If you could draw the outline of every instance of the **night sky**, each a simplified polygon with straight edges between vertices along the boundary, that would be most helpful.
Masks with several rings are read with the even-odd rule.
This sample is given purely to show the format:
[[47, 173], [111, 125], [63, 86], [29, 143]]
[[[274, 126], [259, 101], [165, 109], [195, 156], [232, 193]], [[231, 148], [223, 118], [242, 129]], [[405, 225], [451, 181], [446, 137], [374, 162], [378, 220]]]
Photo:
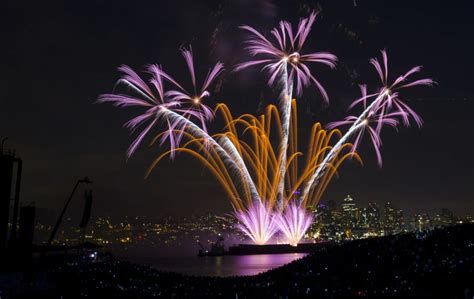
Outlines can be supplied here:
[[[398, 75], [417, 65], [424, 65], [423, 75], [431, 77], [439, 84], [432, 88], [415, 88], [405, 93], [407, 101], [425, 120], [423, 129], [400, 127], [399, 132], [388, 129], [382, 133], [384, 168], [377, 168], [375, 155], [369, 146], [360, 148], [365, 167], [349, 162], [341, 169], [339, 178], [333, 181], [321, 200], [341, 201], [349, 193], [359, 203], [391, 201], [409, 213], [418, 212], [435, 213], [445, 206], [460, 215], [474, 212], [473, 187], [474, 177], [474, 74], [474, 32], [473, 5], [471, 0], [435, 1], [431, 0], [383, 1], [378, 0], [278, 1], [262, 0], [224, 1], [126, 1], [122, 0], [72, 1], [26, 1], [8, 0], [1, 5], [0, 137], [9, 136], [7, 147], [15, 148], [25, 164], [21, 199], [24, 204], [33, 202], [40, 208], [60, 208], [78, 177], [89, 176], [94, 182], [94, 215], [187, 215], [206, 212], [229, 213], [232, 209], [220, 186], [198, 162], [186, 156], [178, 156], [175, 161], [162, 163], [148, 180], [143, 178], [151, 159], [162, 152], [163, 148], [142, 146], [128, 162], [124, 153], [132, 139], [122, 126], [137, 110], [120, 110], [108, 105], [94, 103], [99, 94], [111, 92], [118, 77], [117, 67], [124, 63], [138, 69], [149, 63], [159, 63], [180, 80], [190, 83], [178, 48], [192, 44], [201, 79], [212, 63], [220, 59], [229, 71], [235, 63], [249, 59], [242, 47], [243, 34], [236, 28], [242, 24], [249, 24], [261, 30], [271, 29], [281, 19], [296, 21], [314, 9], [322, 11], [312, 31], [306, 49], [331, 51], [339, 57], [337, 71], [319, 66], [312, 68], [327, 90], [331, 101], [329, 106], [323, 104], [315, 88], [308, 88], [298, 100], [301, 131], [316, 121], [326, 123], [344, 118], [349, 102], [359, 95], [357, 84], [364, 82], [375, 88], [379, 82], [367, 60], [384, 48], [388, 50], [391, 75]], [[266, 77], [254, 69], [237, 74], [226, 72], [208, 104], [226, 102], [236, 115], [244, 112], [260, 113], [266, 104], [275, 103], [276, 91], [265, 85]]]

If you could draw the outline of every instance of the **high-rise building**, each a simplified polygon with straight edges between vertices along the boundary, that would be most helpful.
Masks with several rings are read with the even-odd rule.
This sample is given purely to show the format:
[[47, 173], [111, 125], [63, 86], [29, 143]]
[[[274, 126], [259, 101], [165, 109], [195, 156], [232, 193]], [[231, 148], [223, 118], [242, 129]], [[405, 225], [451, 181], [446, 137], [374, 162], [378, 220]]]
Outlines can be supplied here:
[[329, 201], [326, 203], [319, 203], [315, 212], [315, 221], [312, 226], [311, 230], [311, 234], [315, 237], [324, 239], [328, 240], [332, 240], [336, 232], [336, 222], [333, 216], [334, 208], [334, 201]]
[[385, 234], [392, 234], [394, 229], [395, 221], [395, 210], [392, 205], [390, 201], [385, 203], [384, 216], [383, 228]]
[[396, 209], [395, 212], [394, 222], [395, 226], [394, 227], [395, 231], [393, 232], [398, 233], [405, 232], [406, 230], [405, 225], [405, 221], [404, 217], [403, 210], [399, 209]]
[[431, 221], [427, 214], [420, 215], [422, 214], [416, 214], [415, 216], [414, 214], [411, 220], [411, 230], [416, 231], [424, 231], [431, 228]]
[[349, 194], [343, 201], [342, 206], [341, 204], [342, 210], [342, 221], [344, 228], [344, 233], [346, 236], [346, 238], [351, 238], [353, 237], [354, 229], [358, 228], [359, 216], [359, 210], [356, 205], [356, 204], [353, 199]]
[[464, 222], [467, 223], [474, 223], [474, 219], [471, 214], [466, 214], [465, 219], [464, 217]]
[[445, 226], [454, 224], [456, 221], [457, 220], [452, 211], [446, 208], [442, 208], [440, 215], [440, 219], [443, 225]]
[[330, 234], [328, 231], [329, 224], [331, 223], [331, 213], [330, 209], [327, 204], [319, 203], [314, 213], [315, 217], [314, 216], [314, 221], [310, 229], [310, 234], [315, 238], [319, 238], [321, 237], [325, 239], [329, 239]]
[[366, 208], [367, 228], [368, 228], [374, 231], [378, 231], [380, 228], [380, 211], [377, 204], [375, 203], [369, 203], [367, 209]]
[[392, 202], [386, 202], [385, 206], [384, 215], [383, 229], [385, 234], [394, 234], [402, 232], [404, 228], [403, 210], [398, 209], [394, 207], [391, 203]]
[[451, 225], [456, 223], [457, 220], [453, 213], [453, 212], [446, 208], [442, 208], [440, 213], [435, 215], [433, 218], [432, 222], [432, 226], [435, 227], [439, 227]]
[[356, 205], [353, 199], [350, 195], [346, 195], [348, 196], [343, 200], [342, 207], [343, 212], [347, 214], [353, 214], [356, 209]]

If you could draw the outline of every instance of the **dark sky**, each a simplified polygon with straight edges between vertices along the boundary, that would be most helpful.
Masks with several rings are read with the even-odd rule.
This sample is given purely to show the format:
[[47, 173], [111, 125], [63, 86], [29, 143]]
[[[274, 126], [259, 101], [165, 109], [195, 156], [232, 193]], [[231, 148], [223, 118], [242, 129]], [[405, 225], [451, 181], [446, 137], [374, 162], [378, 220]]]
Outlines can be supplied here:
[[[440, 83], [435, 87], [415, 89], [406, 93], [409, 104], [424, 117], [424, 128], [401, 128], [398, 133], [388, 130], [383, 133], [384, 169], [377, 168], [375, 155], [368, 147], [360, 149], [366, 166], [349, 163], [341, 170], [339, 179], [333, 181], [322, 200], [340, 200], [348, 193], [363, 205], [370, 201], [384, 202], [389, 200], [409, 212], [434, 212], [445, 206], [459, 214], [474, 213], [473, 183], [474, 179], [473, 137], [474, 89], [474, 32], [473, 5], [471, 0], [436, 1], [430, 0], [385, 1], [375, 0], [281, 1], [259, 0], [227, 1], [137, 1], [111, 0], [83, 1], [26, 1], [8, 0], [1, 5], [0, 136], [9, 136], [8, 146], [15, 148], [24, 162], [22, 197], [24, 203], [35, 202], [38, 207], [57, 208], [63, 203], [76, 179], [86, 175], [94, 179], [95, 215], [184, 215], [207, 212], [230, 212], [230, 206], [218, 183], [194, 160], [180, 155], [175, 161], [162, 163], [149, 179], [144, 180], [143, 175], [150, 162], [163, 149], [142, 147], [127, 163], [125, 151], [132, 139], [121, 125], [137, 111], [119, 110], [108, 105], [93, 104], [98, 94], [111, 92], [118, 75], [116, 68], [123, 63], [138, 69], [149, 63], [160, 63], [180, 79], [186, 80], [183, 62], [178, 52], [180, 46], [192, 44], [199, 70], [203, 72], [218, 59], [226, 63], [228, 67], [247, 58], [237, 26], [246, 23], [263, 30], [272, 28], [282, 18], [294, 21], [317, 7], [323, 11], [310, 36], [307, 48], [332, 51], [340, 58], [337, 71], [314, 67], [329, 94], [332, 104], [324, 106], [314, 88], [306, 90], [299, 102], [302, 130], [316, 120], [325, 123], [343, 118], [350, 100], [358, 96], [357, 84], [365, 82], [372, 86], [379, 84], [368, 59], [379, 54], [379, 49], [388, 48], [391, 74], [400, 74], [415, 65], [424, 65], [423, 73]], [[255, 70], [239, 74], [225, 73], [220, 91], [214, 92], [210, 105], [225, 101], [236, 114], [261, 112], [263, 104], [274, 102], [275, 93], [265, 85], [265, 78]]]

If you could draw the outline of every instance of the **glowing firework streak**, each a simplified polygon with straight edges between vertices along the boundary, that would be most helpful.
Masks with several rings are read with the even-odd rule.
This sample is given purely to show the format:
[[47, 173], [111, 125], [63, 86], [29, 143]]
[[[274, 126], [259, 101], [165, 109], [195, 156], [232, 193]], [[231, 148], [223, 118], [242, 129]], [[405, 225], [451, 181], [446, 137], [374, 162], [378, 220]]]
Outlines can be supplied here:
[[289, 62], [285, 61], [283, 67], [283, 74], [282, 79], [284, 87], [281, 97], [281, 106], [279, 106], [283, 109], [282, 118], [282, 139], [280, 145], [280, 151], [281, 161], [279, 170], [280, 172], [280, 178], [278, 188], [278, 197], [279, 209], [283, 211], [284, 191], [284, 182], [286, 170], [287, 161], [288, 145], [289, 131], [291, 112], [292, 86], [292, 84], [288, 77], [288, 63]]
[[182, 48], [181, 51], [187, 65], [193, 86], [193, 90], [191, 92], [184, 89], [181, 85], [165, 72], [161, 72], [161, 76], [178, 88], [178, 89], [171, 90], [166, 92], [166, 96], [172, 101], [177, 101], [184, 102], [190, 105], [193, 110], [196, 110], [201, 112], [198, 116], [201, 127], [204, 131], [207, 131], [206, 121], [212, 120], [213, 116], [212, 110], [202, 102], [211, 95], [208, 89], [212, 83], [223, 71], [223, 64], [219, 62], [214, 65], [208, 72], [204, 80], [202, 87], [199, 90], [196, 85], [196, 77], [192, 52], [191, 48], [189, 49]]
[[[143, 79], [129, 67], [123, 66], [118, 69], [126, 74], [117, 82], [124, 84], [139, 96], [119, 94], [106, 94], [99, 96], [98, 103], [111, 102], [118, 107], [141, 106], [149, 109], [145, 112], [126, 123], [126, 127], [133, 131], [139, 127], [146, 121], [150, 121], [149, 125], [142, 131], [128, 149], [128, 158], [132, 155], [144, 138], [157, 123], [161, 119], [168, 125], [168, 129], [155, 138], [154, 142], [159, 138], [161, 144], [168, 138], [171, 148], [169, 153], [173, 159], [177, 147], [186, 131], [203, 140], [207, 147], [210, 143], [214, 149], [222, 158], [223, 163], [230, 169], [239, 174], [241, 180], [245, 181], [245, 185], [254, 199], [260, 201], [259, 197], [249, 173], [238, 152], [226, 136], [222, 136], [218, 142], [208, 135], [204, 122], [212, 118], [213, 112], [201, 101], [211, 94], [206, 90], [220, 73], [223, 65], [218, 63], [210, 70], [198, 95], [187, 92], [157, 65], [152, 65], [146, 70], [152, 74], [151, 87], [147, 85]], [[194, 88], [196, 83], [192, 54], [190, 50], [182, 50], [190, 72]], [[164, 92], [162, 77], [180, 89]], [[201, 122], [202, 128], [190, 121], [190, 117], [196, 117]], [[151, 88], [156, 88], [156, 94]], [[188, 108], [181, 108], [186, 104]]]
[[[244, 162], [233, 144], [225, 135], [217, 136], [219, 141], [210, 136], [198, 126], [189, 120], [174, 112], [166, 109], [161, 109], [159, 114], [175, 122], [183, 125], [185, 131], [190, 133], [191, 142], [186, 143], [185, 147], [171, 149], [158, 157], [152, 164], [147, 172], [147, 176], [148, 176], [161, 159], [167, 155], [171, 155], [176, 152], [184, 151], [192, 154], [195, 156], [200, 155], [196, 152], [186, 149], [186, 146], [195, 143], [199, 143], [200, 150], [204, 151], [206, 156], [200, 156], [201, 161], [207, 161], [204, 165], [210, 166], [209, 162], [206, 159], [214, 153], [217, 155], [220, 160], [219, 165], [225, 170], [219, 174], [227, 173], [227, 178], [230, 179], [227, 168], [234, 170], [238, 174], [245, 185], [250, 191], [250, 197], [260, 202], [259, 194], [257, 192], [253, 181]], [[210, 143], [210, 149], [206, 145]], [[234, 188], [230, 188], [227, 190], [236, 189]], [[228, 185], [228, 182], [223, 184]]]
[[[271, 238], [273, 230], [269, 228], [270, 217], [278, 217], [278, 186], [280, 179], [279, 167], [281, 160], [270, 141], [270, 135], [272, 127], [276, 128], [279, 133], [282, 127], [278, 111], [274, 105], [268, 106], [266, 112], [258, 117], [246, 114], [234, 119], [227, 106], [223, 104], [219, 104], [216, 109], [223, 115], [227, 131], [208, 137], [186, 127], [188, 133], [184, 137], [190, 140], [185, 143], [174, 151], [187, 153], [199, 159], [216, 177], [231, 199], [235, 214], [241, 224], [240, 229], [254, 241], [260, 243]], [[301, 173], [289, 170], [303, 154], [294, 150], [297, 143], [296, 102], [292, 100], [292, 109], [293, 115], [290, 130], [291, 141], [288, 165], [285, 171], [286, 177], [285, 207], [293, 208], [292, 202], [296, 200], [297, 189], [306, 182], [327, 153], [331, 148], [330, 141], [341, 134], [338, 130], [327, 132], [321, 128], [320, 124], [315, 124], [311, 132], [310, 141], [310, 149], [306, 156], [306, 162]], [[354, 157], [360, 161], [358, 155], [351, 151], [352, 144], [346, 144], [336, 151], [337, 156], [329, 166], [330, 170], [323, 175], [324, 180], [305, 201], [299, 203], [297, 213], [290, 212], [285, 215], [286, 223], [291, 223], [289, 217], [303, 215], [303, 209], [308, 205], [313, 205], [318, 201], [327, 185], [343, 161], [349, 157]], [[304, 235], [305, 222], [299, 223], [300, 218], [296, 218], [298, 229], [291, 229], [287, 239], [293, 243], [299, 237]], [[225, 161], [226, 155], [234, 163], [240, 166], [238, 173], [244, 173], [239, 180], [234, 180], [232, 174], [227, 172], [229, 165]], [[148, 173], [170, 152], [168, 151], [158, 157], [152, 164]], [[211, 146], [205, 147], [205, 138], [211, 138]], [[215, 146], [213, 140], [218, 140], [222, 150]], [[244, 138], [245, 134], [250, 138]]]
[[[351, 123], [353, 123], [346, 133], [333, 148], [322, 163], [315, 172], [305, 187], [302, 198], [306, 197], [310, 190], [324, 171], [328, 162], [333, 158], [333, 151], [337, 151], [339, 147], [357, 132], [367, 127], [375, 149], [379, 166], [382, 166], [382, 161], [380, 149], [381, 143], [379, 134], [384, 123], [393, 126], [399, 125], [397, 121], [392, 118], [400, 116], [407, 127], [409, 124], [409, 115], [413, 118], [420, 128], [422, 124], [422, 118], [399, 98], [399, 90], [410, 87], [427, 85], [430, 86], [434, 84], [433, 80], [428, 78], [418, 80], [408, 83], [405, 82], [411, 75], [420, 71], [422, 67], [418, 66], [413, 68], [403, 75], [398, 77], [390, 86], [388, 83], [388, 58], [385, 50], [382, 50], [383, 67], [376, 58], [370, 59], [370, 63], [375, 67], [383, 86], [376, 94], [367, 95], [366, 87], [361, 85], [362, 97], [351, 104], [350, 108], [362, 103], [364, 109], [359, 117], [349, 117], [342, 121], [333, 123], [328, 126], [329, 129]], [[362, 132], [357, 135], [354, 145], [354, 151], [359, 144], [362, 136]], [[376, 131], [369, 127], [369, 123], [374, 121], [375, 116], [377, 125]], [[366, 107], [366, 102], [372, 97], [376, 97], [368, 107]], [[397, 111], [391, 112], [393, 108]]]
[[234, 214], [237, 220], [240, 222], [237, 227], [252, 240], [255, 244], [262, 245], [267, 243], [278, 230], [278, 226], [276, 224], [272, 206], [268, 206], [260, 202], [254, 202], [245, 210], [236, 210]]
[[[303, 200], [307, 196], [311, 189], [314, 185], [316, 181], [319, 177], [326, 169], [328, 164], [333, 158], [334, 154], [343, 144], [347, 142], [350, 137], [357, 131], [367, 124], [364, 120], [371, 110], [376, 104], [381, 96], [380, 96], [355, 120], [353, 124], [347, 132], [338, 142], [329, 153], [314, 173], [311, 178], [305, 186], [301, 197]], [[375, 150], [378, 152], [378, 149]]]
[[[100, 103], [109, 102], [118, 107], [138, 106], [147, 109], [144, 113], [133, 118], [124, 125], [133, 132], [148, 121], [150, 123], [141, 131], [136, 139], [132, 143], [128, 149], [127, 156], [130, 157], [135, 151], [144, 138], [150, 131], [157, 122], [156, 113], [163, 108], [175, 110], [179, 112], [184, 112], [188, 117], [193, 116], [197, 116], [200, 112], [192, 111], [187, 111], [181, 107], [182, 103], [179, 101], [174, 101], [165, 97], [164, 93], [160, 67], [153, 65], [148, 68], [148, 72], [152, 74], [151, 82], [156, 91], [146, 84], [139, 75], [128, 66], [122, 66], [118, 69], [124, 74], [117, 84], [124, 84], [137, 95], [113, 94], [103, 94], [96, 100]], [[179, 134], [175, 130], [183, 129], [174, 123], [167, 122], [168, 128], [165, 135], [163, 134], [162, 143], [167, 138], [169, 139], [171, 148], [176, 147], [179, 143]]]
[[[309, 17], [300, 19], [295, 34], [291, 24], [286, 21], [281, 21], [278, 27], [272, 29], [271, 33], [275, 39], [273, 43], [262, 34], [255, 29], [249, 26], [241, 26], [241, 28], [251, 33], [253, 37], [247, 40], [247, 48], [250, 52], [252, 56], [263, 56], [263, 58], [239, 64], [234, 70], [240, 70], [254, 65], [264, 64], [263, 70], [267, 71], [269, 75], [268, 85], [273, 85], [277, 77], [281, 76], [283, 88], [281, 95], [280, 104], [282, 115], [282, 136], [278, 155], [282, 157], [279, 169], [280, 173], [280, 180], [278, 186], [278, 198], [280, 209], [283, 209], [284, 193], [284, 184], [288, 150], [288, 144], [291, 109], [291, 105], [293, 82], [296, 79], [296, 87], [297, 95], [301, 95], [304, 86], [308, 86], [312, 83], [317, 86], [325, 101], [328, 102], [328, 97], [326, 92], [320, 83], [312, 74], [306, 63], [310, 62], [321, 63], [334, 68], [337, 58], [333, 54], [322, 52], [301, 55], [302, 48], [310, 32], [312, 26], [316, 19], [317, 13], [313, 12]], [[290, 66], [291, 71], [287, 72]]]
[[283, 212], [275, 215], [277, 225], [279, 229], [284, 235], [288, 243], [293, 246], [297, 246], [300, 241], [304, 236], [306, 232], [311, 225], [313, 221], [313, 214], [304, 207], [294, 201], [287, 206]]

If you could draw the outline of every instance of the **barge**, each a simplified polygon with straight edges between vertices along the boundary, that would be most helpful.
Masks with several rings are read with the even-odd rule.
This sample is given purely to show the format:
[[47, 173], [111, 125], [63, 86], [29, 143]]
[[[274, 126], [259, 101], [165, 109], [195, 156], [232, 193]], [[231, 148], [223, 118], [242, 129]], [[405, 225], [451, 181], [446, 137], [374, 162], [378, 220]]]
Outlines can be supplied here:
[[328, 242], [324, 242], [312, 243], [301, 243], [296, 246], [292, 246], [288, 244], [267, 244], [263, 245], [247, 244], [238, 244], [230, 247], [226, 251], [222, 242], [217, 242], [211, 245], [211, 249], [209, 250], [200, 249], [198, 255], [202, 257], [205, 256], [215, 256], [238, 255], [248, 255], [271, 254], [301, 253], [310, 253], [318, 250], [325, 247], [331, 246], [333, 242]]

